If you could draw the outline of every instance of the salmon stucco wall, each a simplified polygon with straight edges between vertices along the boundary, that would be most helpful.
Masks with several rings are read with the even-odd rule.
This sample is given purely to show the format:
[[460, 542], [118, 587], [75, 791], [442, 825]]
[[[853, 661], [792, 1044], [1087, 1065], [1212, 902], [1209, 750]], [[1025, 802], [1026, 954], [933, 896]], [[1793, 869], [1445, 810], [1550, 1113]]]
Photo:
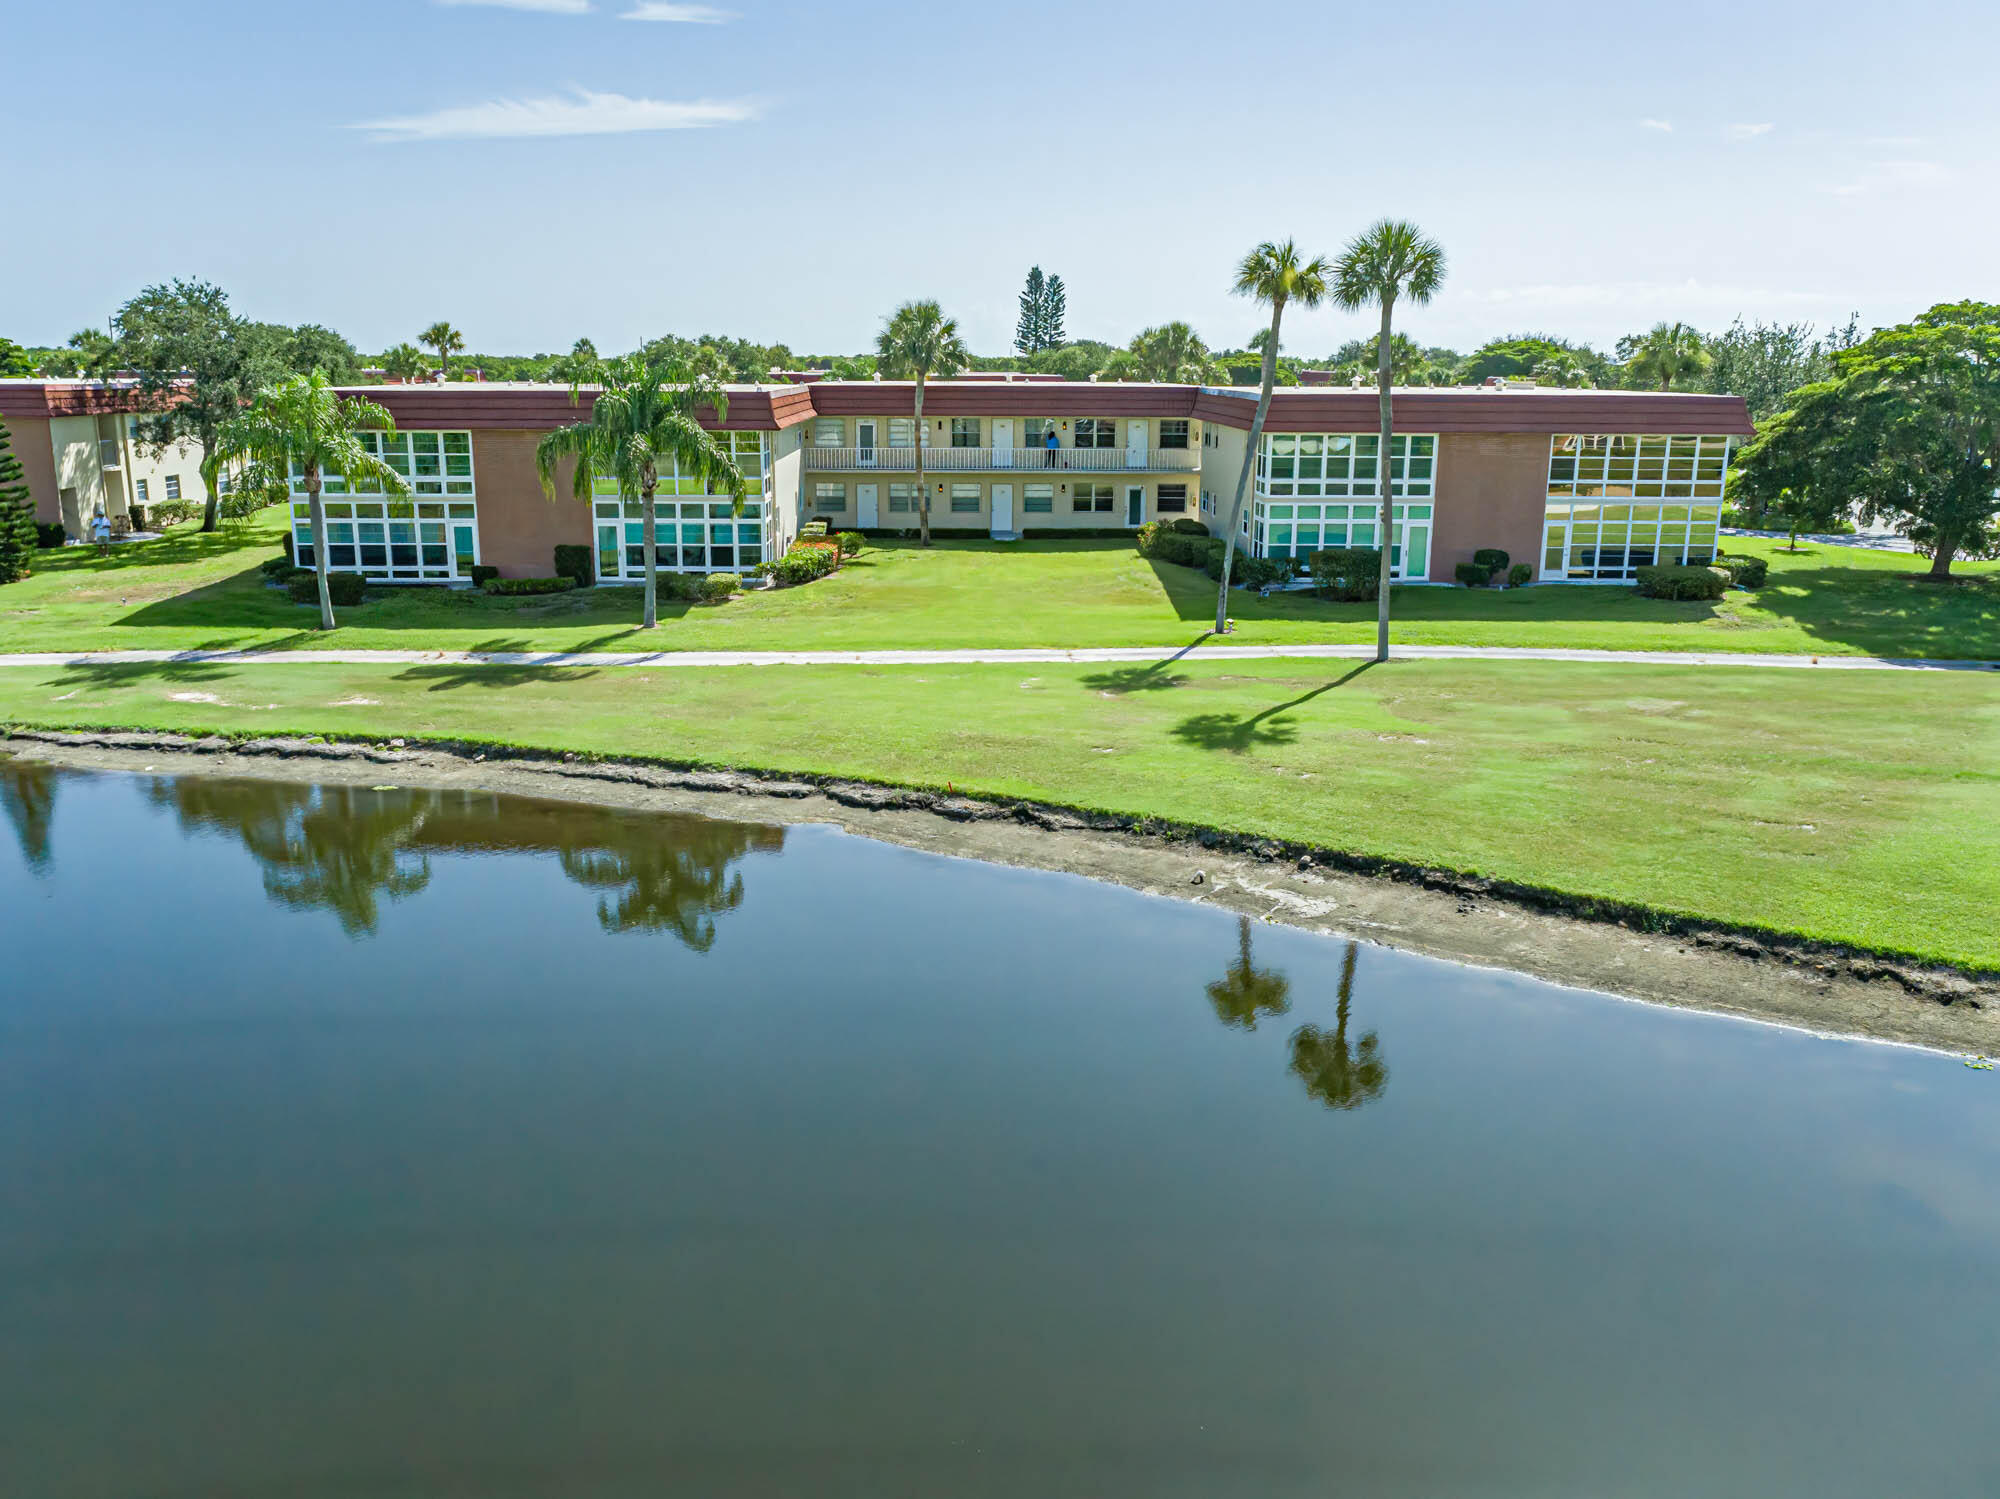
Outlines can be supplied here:
[[30, 494], [36, 520], [46, 524], [58, 523], [61, 519], [59, 486], [56, 475], [48, 420], [15, 416], [6, 420], [13, 456], [20, 462]]
[[592, 543], [590, 505], [571, 497], [571, 466], [566, 463], [558, 473], [554, 500], [544, 494], [536, 474], [534, 453], [540, 432], [476, 429], [472, 435], [481, 563], [497, 567], [505, 577], [552, 576], [555, 545]]
[[1456, 564], [1472, 561], [1474, 552], [1487, 548], [1505, 549], [1513, 563], [1525, 562], [1539, 571], [1546, 505], [1550, 438], [1542, 434], [1445, 434], [1440, 437], [1429, 577], [1435, 582], [1453, 582]]

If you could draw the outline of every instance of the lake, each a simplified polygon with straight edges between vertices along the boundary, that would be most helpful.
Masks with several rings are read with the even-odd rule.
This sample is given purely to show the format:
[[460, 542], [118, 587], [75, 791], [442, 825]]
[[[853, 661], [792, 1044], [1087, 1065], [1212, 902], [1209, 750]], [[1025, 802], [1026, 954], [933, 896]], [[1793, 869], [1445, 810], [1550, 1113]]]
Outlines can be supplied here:
[[1293, 930], [1079, 879], [947, 859], [838, 833], [470, 794], [57, 771], [0, 758], [0, 1491], [28, 1499], [591, 1499], [646, 1495], [1963, 1495], [2000, 1493], [2000, 1077], [1945, 1056], [1640, 1005]]

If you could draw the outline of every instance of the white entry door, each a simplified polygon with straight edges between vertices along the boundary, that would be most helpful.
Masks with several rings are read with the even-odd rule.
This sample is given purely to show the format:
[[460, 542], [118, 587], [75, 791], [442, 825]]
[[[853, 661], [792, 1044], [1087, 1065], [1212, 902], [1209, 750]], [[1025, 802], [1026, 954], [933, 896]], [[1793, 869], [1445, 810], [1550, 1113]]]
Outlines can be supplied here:
[[1141, 470], [1147, 466], [1148, 451], [1149, 423], [1144, 420], [1132, 420], [1127, 422], [1127, 467]]
[[858, 517], [858, 526], [864, 530], [877, 528], [879, 524], [878, 507], [878, 486], [872, 483], [856, 485]]
[[1011, 484], [996, 484], [991, 487], [991, 522], [990, 529], [992, 534], [1012, 533], [1014, 529], [1013, 500], [1013, 488]]
[[993, 451], [993, 463], [996, 468], [1013, 467], [1013, 429], [1011, 420], [993, 420], [991, 424], [991, 439]]

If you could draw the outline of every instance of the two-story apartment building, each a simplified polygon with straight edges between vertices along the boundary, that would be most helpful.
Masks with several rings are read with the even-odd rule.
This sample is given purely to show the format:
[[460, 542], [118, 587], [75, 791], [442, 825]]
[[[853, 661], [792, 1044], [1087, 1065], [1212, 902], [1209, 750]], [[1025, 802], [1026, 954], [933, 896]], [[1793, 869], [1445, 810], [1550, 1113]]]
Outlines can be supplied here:
[[[920, 424], [909, 382], [835, 381], [731, 388], [725, 416], [715, 421], [751, 484], [741, 510], [680, 473], [663, 474], [655, 500], [661, 566], [687, 572], [742, 570], [781, 554], [808, 521], [871, 532], [915, 531], [925, 495], [934, 532], [1005, 538], [1133, 530], [1151, 519], [1192, 517], [1219, 531], [1230, 511], [1254, 419], [1256, 392], [1234, 387], [983, 379], [930, 381]], [[1652, 561], [1703, 560], [1714, 553], [1730, 449], [1753, 430], [1739, 397], [1561, 389], [1415, 388], [1394, 392], [1395, 445], [1383, 463], [1374, 391], [1304, 387], [1276, 391], [1239, 523], [1239, 542], [1254, 555], [1303, 559], [1322, 547], [1378, 545], [1382, 481], [1394, 487], [1393, 573], [1408, 582], [1448, 582], [1477, 549], [1500, 547], [1546, 582], [1623, 580]], [[588, 503], [573, 498], [566, 478], [549, 498], [532, 460], [541, 435], [584, 414], [560, 385], [485, 383], [366, 387], [395, 416], [398, 432], [369, 439], [411, 485], [409, 497], [347, 492], [336, 478], [326, 484], [328, 562], [385, 583], [464, 583], [479, 563], [514, 577], [549, 573], [556, 544], [591, 545], [604, 583], [642, 577], [640, 504], [601, 480]], [[89, 517], [89, 453], [75, 450], [130, 392], [8, 381], [0, 390], [17, 432], [16, 449], [36, 447], [36, 420], [50, 424], [53, 460], [29, 472], [39, 509]], [[297, 545], [309, 556], [313, 544], [302, 492], [292, 504]]]
[[11, 433], [13, 451], [23, 468], [38, 522], [60, 523], [72, 538], [87, 538], [94, 518], [101, 514], [114, 525], [131, 517], [133, 510], [170, 501], [202, 498], [200, 445], [188, 442], [151, 455], [137, 441], [138, 418], [146, 408], [145, 399], [133, 384], [0, 379], [0, 417]]

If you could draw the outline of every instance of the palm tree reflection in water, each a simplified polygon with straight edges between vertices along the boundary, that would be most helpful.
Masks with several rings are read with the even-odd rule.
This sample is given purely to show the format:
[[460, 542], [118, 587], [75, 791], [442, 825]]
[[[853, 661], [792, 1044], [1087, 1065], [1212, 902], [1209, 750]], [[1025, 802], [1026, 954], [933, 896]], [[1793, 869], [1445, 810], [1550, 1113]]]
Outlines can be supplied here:
[[1381, 1056], [1378, 1035], [1373, 1031], [1364, 1032], [1351, 1047], [1347, 1035], [1358, 944], [1349, 941], [1344, 956], [1338, 994], [1336, 1026], [1331, 1034], [1312, 1024], [1301, 1026], [1290, 1039], [1291, 1071], [1302, 1080], [1310, 1094], [1332, 1109], [1353, 1110], [1383, 1095], [1389, 1072]]
[[0, 756], [0, 809], [13, 825], [29, 869], [38, 876], [46, 874], [51, 866], [51, 829], [57, 772], [48, 765]]
[[415, 896], [430, 884], [432, 853], [553, 853], [571, 881], [602, 894], [597, 903], [598, 922], [608, 932], [669, 932], [694, 952], [707, 952], [716, 940], [715, 915], [738, 908], [744, 897], [743, 879], [733, 867], [746, 853], [782, 849], [784, 829], [664, 813], [640, 813], [464, 792], [300, 785], [187, 777], [155, 780], [148, 789], [152, 802], [175, 813], [184, 829], [217, 832], [238, 838], [262, 868], [266, 893], [288, 907], [329, 909], [350, 937], [374, 933], [383, 904]]
[[[1388, 1076], [1376, 1032], [1368, 1031], [1352, 1044], [1347, 1037], [1359, 944], [1348, 942], [1343, 958], [1334, 1030], [1330, 1032], [1310, 1023], [1297, 1028], [1289, 1040], [1290, 1068], [1314, 1098], [1334, 1109], [1353, 1110], [1384, 1094]], [[1209, 1001], [1225, 1026], [1254, 1031], [1260, 1018], [1275, 1018], [1290, 1012], [1290, 980], [1281, 970], [1257, 968], [1252, 958], [1250, 918], [1239, 917], [1237, 956], [1220, 979], [1205, 986]]]

